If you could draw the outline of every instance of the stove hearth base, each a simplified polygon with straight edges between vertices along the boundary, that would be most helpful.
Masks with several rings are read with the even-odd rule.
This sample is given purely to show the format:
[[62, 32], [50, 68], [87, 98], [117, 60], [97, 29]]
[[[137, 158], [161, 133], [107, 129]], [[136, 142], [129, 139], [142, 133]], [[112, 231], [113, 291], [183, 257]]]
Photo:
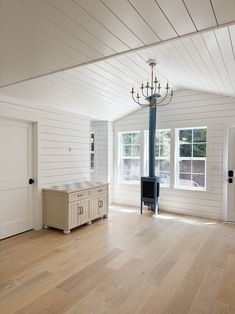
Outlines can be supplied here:
[[154, 176], [156, 177], [141, 177], [141, 215], [143, 211], [143, 204], [148, 206], [154, 214], [158, 214], [159, 209], [160, 197], [160, 182], [159, 177]]

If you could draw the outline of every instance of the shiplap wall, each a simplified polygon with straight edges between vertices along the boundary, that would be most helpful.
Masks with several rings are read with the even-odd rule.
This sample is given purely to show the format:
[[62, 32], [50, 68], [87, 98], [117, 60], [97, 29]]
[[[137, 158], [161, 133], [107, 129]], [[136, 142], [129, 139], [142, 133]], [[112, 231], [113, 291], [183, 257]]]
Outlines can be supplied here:
[[100, 181], [111, 182], [113, 174], [113, 127], [112, 122], [108, 121], [91, 121], [91, 131], [94, 132], [95, 142], [95, 168], [91, 175], [91, 179], [94, 181]]
[[[170, 128], [187, 127], [208, 126], [208, 189], [206, 192], [185, 190], [181, 189], [169, 188], [161, 188], [161, 210], [218, 219], [226, 219], [226, 210], [224, 200], [226, 196], [226, 182], [225, 178], [226, 172], [226, 154], [227, 130], [228, 126], [235, 126], [235, 98], [189, 90], [177, 90], [172, 103], [165, 107], [159, 108], [157, 120], [158, 122], [158, 128]], [[139, 206], [140, 192], [140, 186], [129, 184], [118, 184], [117, 171], [117, 158], [114, 161], [115, 166], [113, 190], [113, 202], [117, 204], [121, 204], [133, 206]], [[148, 110], [139, 110], [119, 120], [114, 123], [114, 139], [115, 145], [114, 152], [114, 156], [117, 156], [117, 133], [123, 131], [140, 130], [144, 130], [148, 129]], [[172, 151], [171, 155], [172, 161], [174, 158], [174, 154]]]
[[[39, 191], [39, 202], [41, 205], [41, 187], [85, 180], [90, 180], [90, 117], [58, 111], [37, 109], [32, 106], [15, 103], [13, 101], [9, 102], [0, 100], [0, 116], [2, 117], [18, 119], [31, 122], [38, 122], [39, 128], [38, 127], [39, 149], [38, 182], [40, 182]], [[38, 213], [39, 220], [37, 226], [42, 226], [42, 208], [39, 208]]]
[[42, 115], [41, 133], [42, 139], [41, 159], [42, 179], [42, 184], [44, 185], [86, 180], [90, 180], [90, 156], [89, 152], [90, 148], [89, 145], [90, 137], [89, 139], [90, 122], [88, 117], [77, 115], [58, 114], [43, 112]]

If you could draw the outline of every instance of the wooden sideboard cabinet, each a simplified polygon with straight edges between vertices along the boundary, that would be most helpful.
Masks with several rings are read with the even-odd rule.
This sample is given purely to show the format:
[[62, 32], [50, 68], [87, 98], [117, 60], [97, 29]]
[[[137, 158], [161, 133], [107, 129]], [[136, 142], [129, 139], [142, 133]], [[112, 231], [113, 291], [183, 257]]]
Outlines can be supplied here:
[[102, 217], [107, 217], [109, 208], [109, 184], [99, 182], [80, 182], [61, 186], [56, 186], [49, 188], [43, 188], [43, 214], [44, 228], [52, 227], [62, 229], [65, 234], [69, 234], [71, 229], [83, 224], [92, 222], [92, 220]]

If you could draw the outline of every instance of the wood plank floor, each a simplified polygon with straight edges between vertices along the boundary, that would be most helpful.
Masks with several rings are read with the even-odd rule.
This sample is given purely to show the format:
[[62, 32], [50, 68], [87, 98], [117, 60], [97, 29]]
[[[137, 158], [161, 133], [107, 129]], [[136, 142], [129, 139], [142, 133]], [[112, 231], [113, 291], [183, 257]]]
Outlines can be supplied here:
[[80, 227], [67, 236], [58, 231], [50, 230], [32, 231], [1, 241], [0, 246], [0, 313], [16, 313], [20, 314], [49, 313], [127, 313], [182, 314], [186, 313], [195, 314], [205, 313], [220, 314], [235, 313], [235, 226], [204, 219], [173, 215], [162, 214], [155, 218], [148, 213], [141, 216], [135, 210], [128, 208], [114, 207], [108, 219], [99, 220], [89, 226]]

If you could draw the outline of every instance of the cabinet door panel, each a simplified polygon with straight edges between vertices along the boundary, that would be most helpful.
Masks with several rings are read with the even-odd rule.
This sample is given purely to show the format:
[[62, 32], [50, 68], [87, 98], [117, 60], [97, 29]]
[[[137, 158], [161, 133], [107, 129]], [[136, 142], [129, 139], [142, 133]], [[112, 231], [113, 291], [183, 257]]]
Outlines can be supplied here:
[[75, 202], [77, 203], [73, 203], [69, 205], [69, 229], [73, 228], [79, 225], [79, 208], [80, 204], [79, 203], [81, 202]]
[[84, 200], [79, 202], [79, 224], [83, 224], [88, 222], [89, 220], [90, 222], [90, 200]]

